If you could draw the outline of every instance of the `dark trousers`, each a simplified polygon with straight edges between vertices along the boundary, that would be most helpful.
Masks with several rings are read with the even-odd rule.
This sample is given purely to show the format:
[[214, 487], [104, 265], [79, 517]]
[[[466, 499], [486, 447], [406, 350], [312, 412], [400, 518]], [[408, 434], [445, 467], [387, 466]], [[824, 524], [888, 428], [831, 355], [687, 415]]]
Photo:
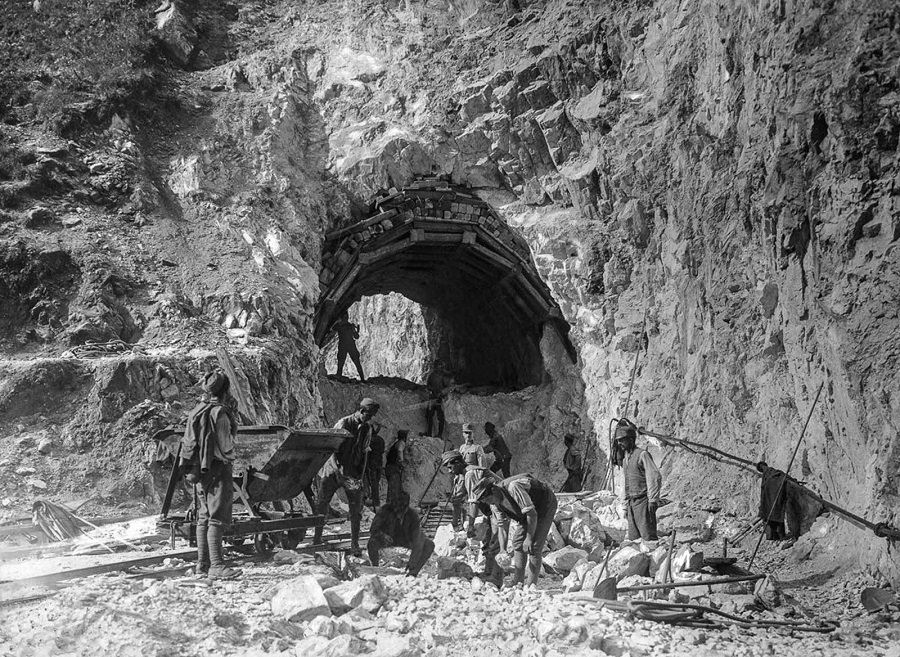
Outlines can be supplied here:
[[337, 355], [337, 375], [342, 376], [343, 371], [347, 356], [349, 355], [356, 368], [360, 380], [364, 381], [365, 379], [360, 361], [360, 355], [357, 346], [353, 343], [346, 345], [339, 343]]
[[651, 511], [648, 499], [645, 495], [636, 499], [631, 499], [627, 500], [626, 512], [628, 523], [628, 540], [636, 540], [641, 537], [645, 540], [657, 540], [657, 524], [655, 511]]
[[460, 531], [464, 528], [466, 519], [468, 518], [468, 515], [465, 502], [460, 501], [451, 501], [452, 509], [452, 524], [454, 531]]
[[577, 470], [567, 470], [568, 476], [561, 490], [562, 493], [579, 492], [582, 487], [583, 470], [579, 469]]
[[402, 489], [402, 473], [399, 468], [387, 467], [385, 470], [385, 474], [387, 481], [387, 497], [386, 502], [391, 503], [398, 498]]
[[379, 565], [379, 553], [382, 548], [394, 546], [409, 548], [411, 552], [406, 568], [407, 572], [413, 576], [417, 575], [434, 551], [434, 542], [426, 537], [422, 531], [418, 531], [410, 540], [396, 542], [389, 537], [381, 533], [371, 536], [367, 544], [367, 551], [371, 565], [375, 566]]
[[224, 527], [230, 527], [232, 519], [233, 491], [232, 465], [214, 459], [209, 471], [202, 477], [200, 482], [197, 486], [197, 525], [220, 525]]
[[503, 459], [495, 459], [494, 463], [490, 466], [489, 470], [495, 473], [502, 471], [504, 479], [511, 476], [510, 466], [511, 462], [511, 456]]
[[[332, 472], [321, 477], [318, 495], [318, 513], [324, 516], [323, 520], [327, 520], [330, 509], [331, 500], [338, 489], [344, 488], [348, 500], [351, 532], [351, 543], [354, 548], [358, 547], [358, 542], [363, 503], [363, 488], [348, 488], [345, 484], [345, 479], [339, 472]], [[318, 544], [322, 540], [323, 526], [317, 526], [315, 532], [314, 542]]]
[[380, 506], [380, 483], [382, 476], [382, 470], [380, 469], [369, 468], [367, 472], [367, 476], [369, 488], [369, 497], [374, 507]]
[[445, 425], [445, 416], [441, 401], [436, 399], [431, 399], [426, 408], [426, 434], [435, 437], [442, 437]]

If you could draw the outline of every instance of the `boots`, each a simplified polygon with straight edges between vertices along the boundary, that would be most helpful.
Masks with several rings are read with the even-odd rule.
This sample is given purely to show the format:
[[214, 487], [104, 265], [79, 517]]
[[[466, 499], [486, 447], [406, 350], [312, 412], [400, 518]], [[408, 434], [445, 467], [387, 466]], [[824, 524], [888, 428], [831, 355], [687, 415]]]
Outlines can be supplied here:
[[515, 586], [520, 584], [524, 584], [526, 561], [526, 554], [521, 551], [515, 551], [513, 557], [514, 574], [510, 586]]
[[360, 523], [359, 519], [351, 518], [351, 546], [349, 554], [353, 556], [360, 556], [362, 552], [359, 545]]
[[210, 561], [208, 579], [234, 579], [242, 573], [242, 570], [226, 567], [224, 561], [224, 550], [223, 545], [224, 527], [217, 524], [208, 526], [207, 537]]
[[206, 577], [210, 568], [210, 555], [208, 547], [208, 525], [204, 524], [196, 524], [197, 562], [194, 571], [196, 575]]
[[525, 581], [525, 586], [532, 585], [537, 585], [538, 579], [542, 564], [541, 557], [538, 556], [528, 555], [527, 560], [528, 572]]

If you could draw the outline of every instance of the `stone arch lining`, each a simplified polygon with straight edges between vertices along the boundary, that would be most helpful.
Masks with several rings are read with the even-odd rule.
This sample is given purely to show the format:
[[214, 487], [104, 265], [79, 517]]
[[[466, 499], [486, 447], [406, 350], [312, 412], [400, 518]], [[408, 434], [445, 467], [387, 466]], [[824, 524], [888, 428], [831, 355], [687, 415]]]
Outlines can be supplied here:
[[447, 327], [450, 356], [448, 366], [458, 380], [476, 384], [495, 384], [519, 387], [539, 383], [545, 373], [539, 347], [543, 328], [550, 321], [556, 328], [574, 363], [577, 357], [568, 337], [569, 327], [549, 289], [538, 274], [525, 239], [505, 223], [489, 205], [468, 190], [434, 177], [413, 182], [406, 188], [375, 196], [368, 219], [325, 235], [320, 280], [322, 290], [315, 318], [315, 340], [321, 346], [333, 324], [343, 311], [364, 295], [398, 292], [434, 312]]

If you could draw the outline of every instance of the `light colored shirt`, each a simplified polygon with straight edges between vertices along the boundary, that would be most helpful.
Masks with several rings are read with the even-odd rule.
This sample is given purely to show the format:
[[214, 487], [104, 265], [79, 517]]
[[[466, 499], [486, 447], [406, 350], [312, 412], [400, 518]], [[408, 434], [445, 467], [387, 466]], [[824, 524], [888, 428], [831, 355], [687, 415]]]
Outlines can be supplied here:
[[477, 443], [468, 444], [464, 442], [458, 449], [458, 450], [468, 465], [483, 465], [485, 454], [483, 447]]
[[625, 455], [625, 460], [624, 469], [627, 470], [628, 464], [632, 458], [636, 458], [640, 459], [640, 464], [643, 468], [647, 487], [647, 498], [649, 503], [658, 504], [661, 490], [661, 475], [649, 451], [642, 449], [635, 449], [634, 451]]

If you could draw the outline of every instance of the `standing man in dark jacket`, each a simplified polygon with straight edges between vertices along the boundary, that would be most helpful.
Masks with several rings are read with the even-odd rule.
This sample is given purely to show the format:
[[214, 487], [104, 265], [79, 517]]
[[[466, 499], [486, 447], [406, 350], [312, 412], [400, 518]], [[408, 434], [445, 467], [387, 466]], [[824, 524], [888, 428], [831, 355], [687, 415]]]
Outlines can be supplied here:
[[397, 500], [402, 489], [402, 475], [404, 467], [404, 454], [409, 431], [407, 430], [398, 430], [396, 440], [387, 452], [384, 471], [387, 482], [387, 504]]
[[[489, 477], [482, 478], [474, 485], [470, 499], [495, 505], [500, 513], [514, 522], [510, 537], [514, 551], [513, 557], [514, 573], [512, 584], [536, 585], [542, 563], [542, 552], [557, 509], [557, 499], [550, 486], [529, 474], [521, 474], [499, 481]], [[529, 571], [526, 577], [526, 564]]]
[[356, 368], [360, 381], [366, 381], [363, 372], [360, 360], [360, 354], [356, 342], [359, 337], [359, 326], [349, 321], [348, 311], [344, 311], [336, 322], [333, 327], [338, 337], [337, 364], [337, 376], [342, 376], [345, 362], [348, 355], [349, 355]]
[[563, 459], [563, 464], [568, 474], [568, 476], [561, 490], [562, 493], [577, 492], [581, 490], [584, 471], [582, 457], [575, 446], [576, 438], [573, 434], [567, 434], [563, 437], [566, 448]]
[[651, 455], [645, 450], [636, 447], [637, 432], [633, 424], [627, 423], [620, 423], [615, 432], [618, 465], [623, 468], [628, 524], [628, 538], [632, 540], [657, 541], [657, 529], [656, 512], [659, 505], [661, 486], [661, 475]]
[[195, 484], [197, 507], [196, 539], [198, 551], [196, 573], [212, 579], [231, 579], [241, 574], [241, 570], [225, 567], [223, 538], [232, 521], [234, 441], [237, 426], [225, 403], [230, 381], [224, 373], [218, 370], [206, 376], [201, 383], [205, 398], [188, 414], [187, 425], [182, 441], [182, 463], [189, 481]]
[[382, 425], [372, 424], [372, 434], [370, 442], [370, 450], [367, 463], [367, 481], [369, 488], [369, 497], [374, 509], [377, 509], [381, 505], [380, 500], [380, 482], [382, 477], [384, 453], [385, 449], [385, 440], [378, 434]]
[[504, 478], [510, 477], [510, 467], [512, 455], [510, 449], [502, 436], [497, 432], [494, 424], [488, 421], [484, 423], [484, 430], [489, 439], [488, 445], [484, 448], [484, 452], [493, 454], [494, 458], [494, 463], [490, 466], [490, 470], [495, 473], [502, 472]]
[[[371, 429], [370, 421], [378, 412], [379, 404], [370, 398], [364, 398], [359, 405], [359, 409], [351, 415], [341, 418], [333, 428], [345, 430], [350, 434], [340, 445], [336, 453], [326, 462], [321, 471], [321, 479], [317, 497], [319, 507], [317, 512], [327, 520], [332, 497], [339, 488], [343, 488], [348, 500], [351, 531], [351, 552], [360, 555], [359, 538], [363, 501], [363, 478], [365, 474], [367, 455], [370, 447]], [[318, 544], [322, 541], [323, 526], [319, 525], [315, 529], [314, 542]]]

